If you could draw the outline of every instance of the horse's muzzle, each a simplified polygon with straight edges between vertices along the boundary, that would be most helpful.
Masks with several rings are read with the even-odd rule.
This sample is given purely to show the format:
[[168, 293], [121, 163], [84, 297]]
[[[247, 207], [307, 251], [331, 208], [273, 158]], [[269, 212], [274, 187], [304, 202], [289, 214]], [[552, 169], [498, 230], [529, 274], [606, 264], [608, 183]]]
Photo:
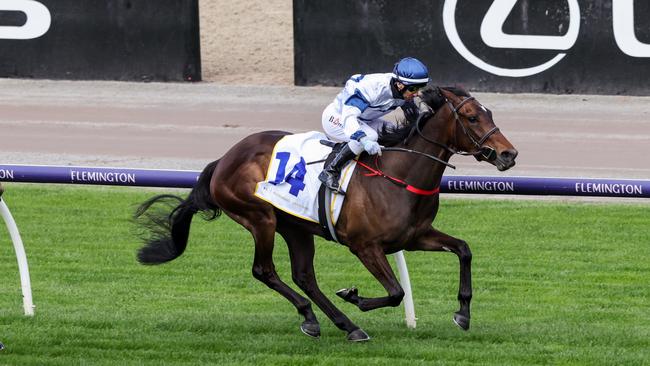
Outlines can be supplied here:
[[514, 149], [507, 149], [497, 154], [496, 160], [494, 160], [494, 164], [499, 171], [504, 171], [509, 169], [515, 165], [515, 159], [518, 155], [518, 151]]

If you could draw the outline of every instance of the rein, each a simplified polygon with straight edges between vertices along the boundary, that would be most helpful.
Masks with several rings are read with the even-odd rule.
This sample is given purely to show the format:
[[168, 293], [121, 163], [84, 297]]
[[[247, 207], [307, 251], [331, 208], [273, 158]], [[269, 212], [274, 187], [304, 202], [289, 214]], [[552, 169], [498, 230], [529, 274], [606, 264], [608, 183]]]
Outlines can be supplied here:
[[377, 176], [382, 177], [399, 186], [406, 189], [408, 191], [418, 195], [428, 196], [440, 193], [440, 188], [438, 187], [431, 190], [426, 190], [415, 187], [398, 178], [387, 175], [379, 169], [378, 162], [378, 157], [376, 157], [375, 160], [376, 169], [369, 166], [361, 161], [357, 161], [357, 164], [361, 166], [371, 172], [363, 175], [369, 177]]
[[442, 164], [453, 169], [456, 169], [456, 166], [445, 161], [432, 155], [428, 154], [418, 151], [404, 148], [390, 147], [382, 147], [381, 151], [396, 151], [416, 154], [419, 155], [426, 157], [434, 161]]

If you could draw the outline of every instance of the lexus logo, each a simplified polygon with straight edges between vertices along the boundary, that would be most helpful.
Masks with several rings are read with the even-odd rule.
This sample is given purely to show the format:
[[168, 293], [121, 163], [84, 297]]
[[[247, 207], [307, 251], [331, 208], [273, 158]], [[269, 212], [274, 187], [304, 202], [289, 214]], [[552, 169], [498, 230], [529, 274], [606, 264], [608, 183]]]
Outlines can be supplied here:
[[0, 11], [21, 12], [25, 14], [26, 18], [26, 22], [20, 26], [4, 26], [0, 24], [0, 39], [5, 39], [26, 40], [40, 37], [45, 34], [49, 30], [51, 23], [51, 14], [47, 7], [38, 1], [30, 0], [2, 0], [0, 3]]
[[[506, 68], [493, 65], [478, 57], [467, 48], [459, 35], [455, 19], [458, 0], [446, 0], [443, 9], [443, 25], [448, 38], [454, 48], [468, 61], [480, 69], [499, 76], [512, 77], [524, 77], [534, 75], [549, 69], [561, 61], [575, 44], [579, 34], [581, 17], [579, 5], [577, 0], [568, 0], [569, 12], [569, 26], [564, 35], [560, 36], [509, 34], [503, 32], [504, 23], [519, 0], [494, 0], [482, 21], [480, 28], [480, 36], [485, 45], [497, 49], [522, 49], [553, 50], [558, 52], [553, 58], [535, 66], [523, 68]], [[633, 57], [650, 57], [650, 44], [645, 44], [637, 40], [634, 29], [634, 0], [612, 0], [613, 29], [616, 42], [620, 50], [627, 55]]]

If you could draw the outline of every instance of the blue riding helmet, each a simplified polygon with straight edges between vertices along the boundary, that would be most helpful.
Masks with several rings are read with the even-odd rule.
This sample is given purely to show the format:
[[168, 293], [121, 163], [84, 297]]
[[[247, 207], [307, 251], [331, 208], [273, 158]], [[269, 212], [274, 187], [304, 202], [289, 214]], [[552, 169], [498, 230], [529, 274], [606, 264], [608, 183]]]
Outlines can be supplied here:
[[398, 81], [406, 85], [426, 84], [429, 80], [429, 75], [427, 67], [423, 63], [416, 59], [411, 57], [406, 57], [397, 62], [394, 67], [393, 72]]

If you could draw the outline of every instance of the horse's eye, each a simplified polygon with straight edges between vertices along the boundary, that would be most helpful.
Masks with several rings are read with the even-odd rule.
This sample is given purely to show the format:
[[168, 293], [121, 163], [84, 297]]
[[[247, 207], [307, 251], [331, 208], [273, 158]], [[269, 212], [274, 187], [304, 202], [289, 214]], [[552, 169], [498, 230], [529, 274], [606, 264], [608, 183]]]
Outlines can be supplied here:
[[479, 119], [475, 116], [470, 116], [469, 118], [468, 116], [468, 121], [471, 123], [476, 123], [478, 120]]

